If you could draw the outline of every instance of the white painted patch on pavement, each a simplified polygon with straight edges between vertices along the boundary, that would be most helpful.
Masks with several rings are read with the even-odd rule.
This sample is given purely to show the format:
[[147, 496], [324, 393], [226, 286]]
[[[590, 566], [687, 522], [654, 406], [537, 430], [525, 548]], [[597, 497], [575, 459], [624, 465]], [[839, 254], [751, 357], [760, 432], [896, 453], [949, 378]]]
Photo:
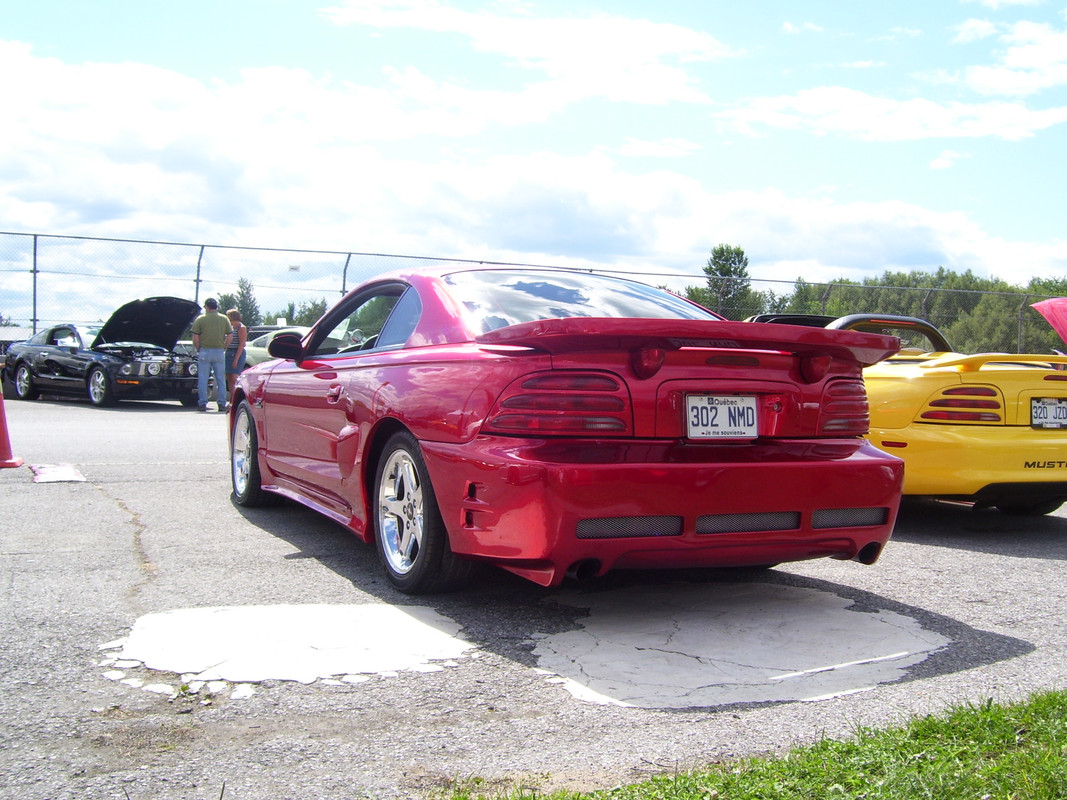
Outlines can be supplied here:
[[366, 605], [282, 605], [180, 609], [147, 615], [137, 620], [116, 658], [152, 669], [180, 674], [186, 682], [218, 681], [254, 683], [272, 679], [307, 683], [330, 678], [356, 683], [360, 676], [394, 674], [400, 671], [435, 669], [475, 648], [459, 637], [460, 625], [428, 608], [370, 604]]
[[852, 601], [821, 590], [764, 584], [699, 585], [677, 584], [592, 594], [560, 593], [553, 600], [591, 611], [579, 630], [540, 637], [534, 651], [540, 665], [577, 698], [589, 702], [651, 708], [686, 708], [773, 701], [820, 700], [861, 691], [901, 678], [907, 669], [951, 642], [946, 637], [923, 628], [915, 619], [885, 610], [870, 612], [851, 610]]
[[71, 464], [58, 464], [56, 465], [28, 465], [34, 476], [33, 483], [66, 482], [85, 482], [85, 477]]

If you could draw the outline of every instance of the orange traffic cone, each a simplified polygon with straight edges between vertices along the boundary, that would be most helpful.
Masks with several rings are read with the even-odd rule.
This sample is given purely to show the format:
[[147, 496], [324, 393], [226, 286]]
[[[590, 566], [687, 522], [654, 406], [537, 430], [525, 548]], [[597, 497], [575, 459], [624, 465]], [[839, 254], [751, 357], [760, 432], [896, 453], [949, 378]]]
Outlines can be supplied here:
[[0, 393], [0, 468], [9, 468], [18, 467], [23, 464], [23, 460], [19, 458], [15, 458], [12, 454], [7, 426], [6, 415], [4, 408], [2, 393]]

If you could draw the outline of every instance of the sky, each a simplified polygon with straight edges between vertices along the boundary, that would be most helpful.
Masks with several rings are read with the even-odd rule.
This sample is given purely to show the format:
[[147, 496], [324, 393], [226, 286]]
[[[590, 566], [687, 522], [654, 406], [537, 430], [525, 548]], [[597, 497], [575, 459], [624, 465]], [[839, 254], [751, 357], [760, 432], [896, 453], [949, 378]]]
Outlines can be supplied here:
[[653, 4], [634, 0], [187, 0], [177, 3], [66, 0], [0, 1], [0, 231], [470, 259], [699, 275], [713, 247], [721, 243], [742, 246], [755, 281], [866, 279], [891, 271], [950, 269], [1025, 285], [1031, 277], [1067, 277], [1064, 201], [1067, 168], [1067, 0], [814, 0], [810, 2], [670, 0]]

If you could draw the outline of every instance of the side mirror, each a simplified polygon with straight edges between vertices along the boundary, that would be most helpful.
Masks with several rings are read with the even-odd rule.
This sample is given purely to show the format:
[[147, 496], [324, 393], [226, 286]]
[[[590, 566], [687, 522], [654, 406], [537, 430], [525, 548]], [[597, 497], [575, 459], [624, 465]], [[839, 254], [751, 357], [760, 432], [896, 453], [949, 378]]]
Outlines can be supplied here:
[[301, 343], [301, 337], [298, 333], [289, 332], [278, 335], [272, 339], [268, 346], [268, 352], [272, 357], [299, 362], [303, 355]]

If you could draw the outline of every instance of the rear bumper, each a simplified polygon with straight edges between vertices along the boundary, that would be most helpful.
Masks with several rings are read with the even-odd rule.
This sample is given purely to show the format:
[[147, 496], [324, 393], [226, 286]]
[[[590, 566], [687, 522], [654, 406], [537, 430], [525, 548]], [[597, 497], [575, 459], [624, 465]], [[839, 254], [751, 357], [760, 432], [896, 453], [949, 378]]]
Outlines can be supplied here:
[[999, 485], [1001, 496], [1012, 485], [1018, 485], [1021, 496], [1028, 498], [1043, 492], [1035, 486], [1043, 484], [1053, 487], [1054, 493], [1063, 494], [1062, 484], [1067, 482], [1067, 430], [1037, 430], [1024, 426], [970, 426], [931, 424], [915, 424], [900, 430], [872, 430], [868, 437], [873, 444], [905, 460], [904, 494], [964, 498], [976, 496], [988, 486]]
[[550, 441], [480, 437], [462, 446], [422, 442], [423, 452], [454, 551], [489, 560], [544, 585], [557, 585], [569, 570], [599, 575], [613, 568], [751, 566], [825, 557], [874, 561], [890, 537], [897, 512], [903, 475], [903, 462], [860, 440], [755, 443], [738, 446], [696, 446], [656, 441]]

